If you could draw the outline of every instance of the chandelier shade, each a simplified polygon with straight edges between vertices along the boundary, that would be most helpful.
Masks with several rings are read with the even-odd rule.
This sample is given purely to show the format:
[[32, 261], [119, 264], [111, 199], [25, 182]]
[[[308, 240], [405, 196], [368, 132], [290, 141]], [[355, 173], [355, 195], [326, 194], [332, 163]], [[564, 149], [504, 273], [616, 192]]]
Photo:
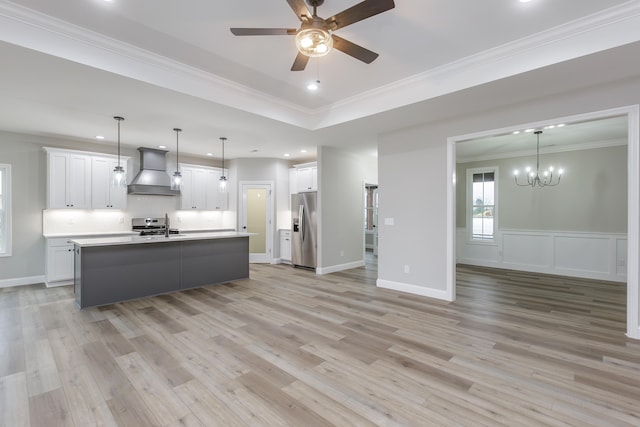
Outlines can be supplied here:
[[558, 169], [557, 171], [550, 165], [546, 170], [540, 171], [540, 136], [543, 132], [539, 130], [534, 132], [537, 138], [536, 153], [536, 166], [535, 170], [528, 166], [525, 169], [525, 173], [521, 175], [519, 170], [514, 170], [514, 177], [516, 185], [521, 186], [537, 187], [557, 186], [560, 182], [563, 173], [563, 169]]

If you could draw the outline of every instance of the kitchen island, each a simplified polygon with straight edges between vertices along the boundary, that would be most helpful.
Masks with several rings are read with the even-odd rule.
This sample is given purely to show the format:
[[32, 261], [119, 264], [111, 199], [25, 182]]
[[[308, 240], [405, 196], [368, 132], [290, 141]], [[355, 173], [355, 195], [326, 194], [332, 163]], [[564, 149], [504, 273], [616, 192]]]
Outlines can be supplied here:
[[249, 234], [233, 232], [214, 232], [210, 233], [176, 234], [168, 236], [134, 236], [74, 239], [74, 291], [76, 304], [81, 308], [103, 305], [203, 286], [248, 278], [249, 274]]

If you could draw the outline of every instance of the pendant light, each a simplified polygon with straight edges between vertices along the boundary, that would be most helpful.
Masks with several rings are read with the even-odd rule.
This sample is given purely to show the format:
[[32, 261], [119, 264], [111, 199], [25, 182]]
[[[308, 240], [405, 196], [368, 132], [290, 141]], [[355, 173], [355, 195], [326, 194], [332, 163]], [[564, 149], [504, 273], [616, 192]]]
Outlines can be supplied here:
[[124, 169], [120, 163], [120, 122], [124, 120], [124, 118], [119, 116], [114, 116], [114, 118], [117, 122], [118, 131], [117, 134], [117, 144], [118, 158], [117, 165], [114, 169], [112, 173], [112, 187], [126, 187], [127, 184], [126, 179], [126, 174]]
[[176, 170], [172, 176], [171, 185], [171, 190], [180, 190], [180, 186], [182, 178], [182, 176], [179, 170], [179, 133], [183, 130], [179, 128], [175, 128], [172, 130], [176, 132]]
[[225, 154], [224, 156], [225, 150], [225, 143], [227, 139], [226, 137], [220, 137], [220, 138], [222, 145], [222, 174], [219, 179], [219, 192], [224, 193], [228, 192], [227, 183], [227, 178], [225, 174]]

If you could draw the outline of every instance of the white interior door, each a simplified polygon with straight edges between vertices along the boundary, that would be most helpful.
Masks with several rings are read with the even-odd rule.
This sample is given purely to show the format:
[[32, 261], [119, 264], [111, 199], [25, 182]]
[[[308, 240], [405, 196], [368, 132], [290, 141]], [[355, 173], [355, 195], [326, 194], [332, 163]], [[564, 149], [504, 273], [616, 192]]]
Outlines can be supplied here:
[[241, 185], [242, 190], [241, 227], [241, 232], [247, 232], [252, 234], [249, 238], [250, 263], [267, 263], [271, 262], [271, 258], [273, 244], [272, 227], [272, 215], [271, 184], [243, 183]]

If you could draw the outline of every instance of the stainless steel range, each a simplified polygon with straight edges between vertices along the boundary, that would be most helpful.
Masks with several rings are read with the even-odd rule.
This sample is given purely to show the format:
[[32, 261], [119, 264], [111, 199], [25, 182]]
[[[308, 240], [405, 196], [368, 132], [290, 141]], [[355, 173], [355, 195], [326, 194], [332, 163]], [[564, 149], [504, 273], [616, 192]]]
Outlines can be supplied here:
[[168, 215], [163, 218], [154, 218], [150, 217], [144, 218], [132, 218], [132, 231], [139, 232], [139, 236], [160, 235], [179, 234], [179, 230], [169, 228]]

